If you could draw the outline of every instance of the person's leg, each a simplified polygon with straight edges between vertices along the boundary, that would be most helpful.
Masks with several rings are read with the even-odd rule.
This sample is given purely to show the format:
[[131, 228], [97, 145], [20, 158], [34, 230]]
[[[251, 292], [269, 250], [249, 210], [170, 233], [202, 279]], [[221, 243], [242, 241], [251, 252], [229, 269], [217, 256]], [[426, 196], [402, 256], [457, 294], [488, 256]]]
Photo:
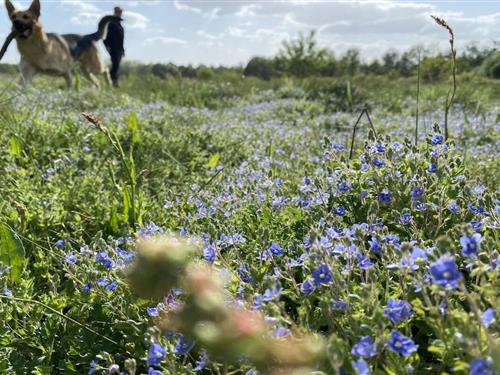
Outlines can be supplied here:
[[112, 66], [110, 72], [111, 79], [113, 83], [114, 86], [118, 86], [118, 75], [119, 67], [121, 59], [121, 54], [113, 53], [111, 53], [111, 58]]

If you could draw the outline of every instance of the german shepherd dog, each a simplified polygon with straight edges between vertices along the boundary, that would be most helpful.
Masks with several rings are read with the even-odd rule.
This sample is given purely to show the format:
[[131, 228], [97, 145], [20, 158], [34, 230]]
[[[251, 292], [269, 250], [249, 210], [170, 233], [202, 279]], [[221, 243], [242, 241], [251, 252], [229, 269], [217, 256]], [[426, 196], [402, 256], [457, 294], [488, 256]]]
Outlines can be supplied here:
[[17, 11], [10, 0], [5, 0], [8, 15], [12, 22], [12, 31], [15, 36], [18, 50], [21, 56], [20, 64], [21, 78], [20, 84], [25, 87], [29, 84], [35, 75], [39, 73], [64, 77], [69, 89], [72, 84], [72, 69], [75, 62], [79, 62], [83, 76], [99, 87], [99, 81], [96, 76], [102, 75], [107, 83], [110, 83], [109, 69], [103, 62], [95, 42], [104, 37], [109, 22], [113, 20], [114, 16], [105, 16], [99, 23], [99, 27], [96, 33], [86, 35], [45, 33], [39, 20], [41, 9], [40, 0], [34, 0], [29, 8], [24, 11]]

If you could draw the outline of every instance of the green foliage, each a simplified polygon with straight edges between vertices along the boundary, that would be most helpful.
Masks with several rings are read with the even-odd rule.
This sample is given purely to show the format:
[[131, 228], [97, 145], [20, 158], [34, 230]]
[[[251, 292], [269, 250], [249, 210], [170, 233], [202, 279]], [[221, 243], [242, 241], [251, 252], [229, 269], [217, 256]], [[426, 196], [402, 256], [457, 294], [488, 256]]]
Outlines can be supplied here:
[[482, 70], [485, 75], [490, 78], [496, 79], [500, 79], [500, 52], [496, 52], [485, 59], [481, 67]]

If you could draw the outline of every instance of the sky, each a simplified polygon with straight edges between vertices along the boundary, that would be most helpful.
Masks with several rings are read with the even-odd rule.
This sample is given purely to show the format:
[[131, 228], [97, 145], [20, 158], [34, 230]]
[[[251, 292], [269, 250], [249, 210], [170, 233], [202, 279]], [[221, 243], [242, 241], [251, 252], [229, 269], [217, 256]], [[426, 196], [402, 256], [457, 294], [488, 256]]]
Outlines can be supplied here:
[[[64, 33], [90, 33], [95, 31], [100, 17], [111, 12], [114, 6], [119, 5], [124, 9], [124, 24], [126, 32], [126, 59], [148, 63], [157, 62], [172, 62], [178, 64], [234, 65], [245, 64], [252, 56], [272, 56], [278, 52], [284, 40], [296, 38], [299, 33], [316, 30], [319, 44], [330, 49], [338, 55], [353, 47], [359, 49], [363, 58], [367, 60], [378, 58], [389, 49], [403, 51], [415, 45], [424, 45], [436, 49], [446, 48], [448, 39], [445, 31], [436, 25], [429, 16], [433, 14], [445, 18], [454, 29], [459, 50], [471, 42], [491, 46], [495, 40], [500, 42], [500, 0], [438, 1], [370, 0], [278, 0], [141, 0], [94, 1], [72, 0], [42, 0], [42, 23], [46, 31]], [[5, 10], [0, 12], [0, 39], [4, 39], [10, 30], [10, 23]], [[13, 43], [2, 62], [19, 62], [19, 56]], [[29, 7], [30, 1], [13, 1], [17, 8], [23, 9]]]

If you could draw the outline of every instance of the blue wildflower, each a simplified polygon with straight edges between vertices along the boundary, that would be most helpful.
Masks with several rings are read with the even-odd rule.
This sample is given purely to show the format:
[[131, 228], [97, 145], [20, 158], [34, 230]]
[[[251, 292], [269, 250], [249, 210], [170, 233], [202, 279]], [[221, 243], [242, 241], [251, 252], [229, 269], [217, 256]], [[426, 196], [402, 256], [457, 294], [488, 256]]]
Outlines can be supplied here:
[[310, 295], [311, 294], [315, 291], [316, 287], [315, 283], [312, 280], [308, 279], [301, 284], [300, 289], [301, 292], [306, 295]]
[[65, 257], [64, 261], [66, 261], [64, 262], [70, 265], [73, 265], [77, 263], [77, 257], [72, 253], [68, 253]]
[[363, 359], [361, 358], [359, 359], [351, 362], [352, 367], [353, 367], [358, 375], [371, 375], [372, 373], [367, 362]]
[[250, 266], [246, 262], [241, 264], [238, 270], [238, 275], [243, 283], [253, 284], [254, 282], [251, 272]]
[[186, 355], [194, 346], [194, 341], [188, 339], [184, 336], [180, 336], [175, 345], [173, 352], [180, 355]]
[[277, 339], [281, 338], [285, 338], [291, 335], [291, 331], [288, 329], [280, 326], [273, 330], [272, 334], [273, 338]]
[[93, 375], [97, 370], [97, 362], [94, 360], [93, 360], [90, 362], [90, 366], [88, 371], [88, 375]]
[[370, 258], [364, 255], [365, 254], [358, 253], [357, 255], [356, 253], [356, 258], [359, 264], [361, 270], [367, 270], [373, 267], [374, 264], [373, 263]]
[[268, 248], [268, 252], [272, 254], [273, 256], [277, 256], [280, 257], [284, 255], [284, 251], [282, 247], [278, 244], [273, 244]]
[[96, 258], [97, 262], [101, 263], [106, 269], [110, 269], [113, 265], [113, 261], [112, 260], [106, 252], [100, 252], [96, 254]]
[[352, 187], [352, 185], [347, 181], [345, 180], [341, 182], [339, 186], [339, 191], [346, 193], [350, 191]]
[[101, 287], [105, 287], [111, 282], [105, 278], [101, 278], [96, 281], [96, 284]]
[[156, 307], [147, 307], [146, 311], [147, 311], [148, 316], [153, 317], [158, 317], [159, 315], [159, 309]]
[[346, 212], [346, 209], [341, 205], [338, 206], [334, 208], [334, 213], [339, 216], [344, 216]]
[[275, 285], [273, 285], [272, 288], [267, 288], [264, 293], [263, 298], [263, 299], [265, 302], [269, 302], [274, 300], [278, 300], [280, 297], [283, 291], [283, 289], [281, 288], [279, 288]]
[[436, 173], [438, 170], [437, 164], [433, 163], [429, 165], [428, 172], [431, 173]]
[[358, 343], [353, 346], [350, 354], [360, 357], [366, 358], [370, 358], [376, 355], [377, 353], [376, 346], [372, 337], [370, 336], [363, 336]]
[[91, 291], [92, 287], [91, 283], [87, 283], [83, 286], [82, 291], [85, 293], [89, 293]]
[[56, 248], [61, 249], [63, 249], [66, 245], [66, 241], [63, 239], [59, 239], [55, 244]]
[[371, 251], [376, 254], [380, 254], [382, 251], [382, 247], [380, 241], [376, 238], [372, 236], [371, 240], [369, 240], [370, 248]]
[[460, 209], [456, 201], [452, 200], [448, 205], [448, 211], [449, 209], [452, 213], [456, 213], [455, 214], [460, 212]]
[[400, 221], [402, 225], [407, 225], [411, 222], [413, 218], [410, 212], [405, 212], [401, 215], [401, 219]]
[[447, 255], [444, 255], [437, 261], [431, 264], [430, 269], [430, 273], [434, 284], [440, 285], [440, 286], [448, 288], [457, 288], [459, 282], [462, 278], [462, 274], [458, 269], [458, 267], [454, 259]]
[[147, 362], [149, 366], [157, 366], [161, 364], [161, 363], [164, 359], [166, 355], [166, 349], [161, 345], [157, 343], [152, 343], [149, 349], [147, 358]]
[[378, 198], [380, 203], [385, 204], [390, 204], [392, 200], [392, 196], [390, 192], [387, 190], [385, 189], [379, 193]]
[[482, 231], [483, 227], [483, 222], [478, 220], [474, 220], [470, 222], [470, 224], [472, 228], [475, 232], [480, 233]]
[[444, 136], [440, 134], [435, 134], [437, 135], [433, 135], [431, 139], [431, 144], [434, 145], [440, 145], [444, 143]]
[[345, 311], [348, 310], [349, 306], [347, 303], [341, 300], [334, 302], [331, 306], [332, 309], [335, 310]]
[[397, 300], [389, 299], [387, 305], [384, 309], [384, 315], [394, 324], [399, 323], [411, 317], [413, 313], [411, 304], [407, 301], [403, 300]]
[[203, 253], [204, 260], [208, 262], [209, 263], [213, 263], [215, 260], [216, 254], [216, 250], [214, 246], [210, 245], [209, 245], [204, 248]]
[[157, 370], [151, 367], [149, 367], [148, 371], [148, 375], [163, 375], [163, 372], [159, 370]]
[[470, 362], [469, 375], [495, 375], [495, 371], [493, 370], [491, 361], [483, 358], [477, 358], [473, 360]]
[[383, 160], [376, 158], [374, 160], [373, 158], [372, 165], [374, 165], [376, 167], [380, 168], [385, 166], [385, 162]]
[[206, 350], [202, 350], [200, 356], [196, 362], [193, 370], [196, 372], [202, 371], [207, 366], [209, 358], [208, 359], [208, 354]]
[[322, 265], [312, 272], [312, 274], [315, 284], [317, 285], [329, 283], [332, 279], [332, 275], [330, 269], [326, 264], [322, 264]]
[[470, 257], [472, 256], [476, 256], [480, 248], [480, 243], [482, 239], [481, 235], [477, 233], [475, 233], [475, 234], [471, 236], [467, 235], [462, 236], [460, 239], [460, 243], [462, 247], [462, 255]]
[[395, 330], [391, 332], [391, 337], [387, 343], [389, 350], [399, 354], [405, 357], [409, 356], [416, 351], [417, 351], [418, 347], [411, 338], [405, 336], [399, 332]]
[[493, 323], [496, 317], [496, 312], [493, 308], [489, 308], [482, 313], [481, 320], [484, 326], [487, 328]]
[[110, 282], [108, 285], [105, 286], [106, 290], [110, 291], [111, 292], [117, 289], [118, 285], [119, 284], [115, 281]]
[[425, 190], [421, 187], [414, 187], [411, 191], [411, 198], [413, 201], [417, 201], [424, 197]]

